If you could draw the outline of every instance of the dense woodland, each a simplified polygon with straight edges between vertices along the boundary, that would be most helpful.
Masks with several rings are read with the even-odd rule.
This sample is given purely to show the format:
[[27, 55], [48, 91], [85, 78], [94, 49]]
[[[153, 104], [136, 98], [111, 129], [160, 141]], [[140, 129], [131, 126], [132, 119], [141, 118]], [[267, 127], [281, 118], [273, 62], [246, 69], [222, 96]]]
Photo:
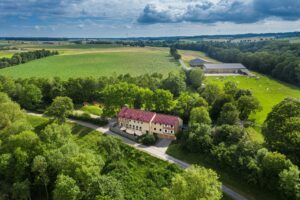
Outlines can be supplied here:
[[46, 57], [56, 55], [58, 55], [58, 51], [52, 51], [46, 50], [42, 49], [44, 50], [39, 50], [26, 52], [16, 53], [10, 58], [5, 58], [7, 57], [1, 58], [0, 59], [0, 69], [20, 64], [26, 63], [30, 61]]
[[[65, 123], [67, 114], [72, 111], [73, 104], [71, 99], [67, 97], [56, 97], [47, 109], [46, 114], [53, 117], [51, 121], [39, 118], [30, 119], [20, 108], [18, 104], [10, 100], [6, 93], [0, 93], [0, 199], [8, 199], [23, 200], [34, 199], [75, 200], [79, 199], [92, 200], [155, 199], [159, 200], [194, 199], [199, 198], [218, 200], [222, 198], [221, 185], [215, 172], [201, 167], [193, 166], [184, 172], [174, 165], [157, 159], [124, 144], [118, 139], [85, 129], [77, 125]], [[202, 183], [197, 186], [193, 183]]]
[[266, 144], [260, 144], [250, 139], [246, 130], [256, 123], [249, 120], [251, 114], [261, 109], [260, 104], [250, 90], [239, 89], [235, 83], [227, 82], [222, 89], [213, 84], [207, 84], [203, 88], [202, 83], [204, 75], [201, 69], [194, 70], [177, 74], [170, 74], [165, 78], [159, 74], [145, 75], [137, 77], [132, 77], [128, 74], [117, 77], [85, 78], [71, 79], [63, 81], [56, 77], [52, 80], [35, 78], [14, 80], [4, 77], [0, 77], [0, 91], [7, 93], [11, 98], [19, 103], [24, 108], [34, 110], [40, 109], [45, 110], [58, 96], [66, 96], [77, 104], [95, 101], [100, 102], [104, 107], [103, 116], [115, 116], [122, 106], [126, 104], [130, 107], [139, 108], [164, 113], [179, 115], [188, 125], [188, 129], [178, 135], [178, 143], [184, 151], [202, 154], [210, 155], [213, 161], [222, 167], [231, 169], [250, 184], [254, 185], [279, 194], [284, 199], [300, 199], [299, 146], [299, 136], [300, 102], [296, 99], [287, 99], [273, 108], [264, 125], [263, 132], [266, 138]]

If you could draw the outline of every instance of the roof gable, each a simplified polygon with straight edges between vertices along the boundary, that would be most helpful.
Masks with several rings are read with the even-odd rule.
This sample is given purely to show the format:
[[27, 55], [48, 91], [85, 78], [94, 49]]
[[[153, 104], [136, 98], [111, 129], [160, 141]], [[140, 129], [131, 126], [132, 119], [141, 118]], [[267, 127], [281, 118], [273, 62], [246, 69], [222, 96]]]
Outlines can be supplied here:
[[136, 109], [132, 109], [125, 107], [124, 106], [120, 112], [119, 111], [118, 117], [123, 118], [135, 120], [140, 121], [146, 122], [150, 122], [153, 117], [154, 117], [155, 113], [141, 110]]
[[178, 117], [169, 115], [160, 114], [156, 114], [156, 116], [154, 118], [152, 122], [155, 123], [165, 124], [168, 125], [172, 125], [174, 126], [179, 123], [179, 121]]

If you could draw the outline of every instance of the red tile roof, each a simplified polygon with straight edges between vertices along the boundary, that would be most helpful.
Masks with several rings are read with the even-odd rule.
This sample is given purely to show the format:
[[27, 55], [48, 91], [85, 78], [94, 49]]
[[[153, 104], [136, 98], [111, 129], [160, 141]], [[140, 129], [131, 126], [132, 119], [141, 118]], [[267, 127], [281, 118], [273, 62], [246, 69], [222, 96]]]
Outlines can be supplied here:
[[159, 114], [152, 112], [145, 111], [136, 109], [132, 109], [125, 107], [124, 106], [120, 112], [119, 111], [118, 117], [123, 118], [140, 121], [147, 122], [149, 123], [153, 117], [154, 117], [153, 121], [151, 122], [156, 123], [168, 125], [172, 125], [174, 126], [178, 124], [179, 122], [179, 118], [175, 116], [167, 115], [163, 114]]
[[123, 107], [121, 111], [119, 112], [118, 117], [129, 119], [140, 121], [146, 122], [150, 122], [153, 117], [156, 114], [153, 112], [149, 112], [136, 109], [130, 109], [126, 107]]
[[174, 126], [178, 124], [179, 122], [179, 121], [178, 117], [169, 115], [160, 114], [156, 114], [156, 115], [152, 122], [155, 123], [170, 125], [173, 125]]

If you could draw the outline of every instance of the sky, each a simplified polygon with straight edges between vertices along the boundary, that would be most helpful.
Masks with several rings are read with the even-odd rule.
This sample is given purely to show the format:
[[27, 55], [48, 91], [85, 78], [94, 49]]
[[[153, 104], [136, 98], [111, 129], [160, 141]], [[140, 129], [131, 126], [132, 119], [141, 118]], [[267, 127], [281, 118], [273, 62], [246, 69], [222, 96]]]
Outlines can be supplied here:
[[0, 37], [81, 37], [85, 38], [142, 37], [175, 36], [212, 35], [219, 34], [261, 33], [272, 32], [281, 32], [300, 31], [300, 0], [0, 0]]

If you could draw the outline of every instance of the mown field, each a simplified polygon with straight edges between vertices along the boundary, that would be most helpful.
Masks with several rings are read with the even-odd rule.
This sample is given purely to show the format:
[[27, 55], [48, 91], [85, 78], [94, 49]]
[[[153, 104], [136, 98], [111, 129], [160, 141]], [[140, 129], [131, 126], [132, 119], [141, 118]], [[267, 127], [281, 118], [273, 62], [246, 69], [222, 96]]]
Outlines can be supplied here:
[[182, 50], [180, 50], [178, 51], [181, 56], [182, 56], [182, 60], [186, 63], [187, 66], [189, 66], [189, 62], [192, 60], [196, 58], [200, 58], [208, 62], [213, 63], [220, 63], [220, 62], [212, 58], [208, 57], [205, 53], [198, 51]]
[[259, 78], [253, 77], [238, 76], [234, 77], [235, 76], [227, 77], [206, 77], [206, 82], [218, 84], [221, 87], [223, 87], [224, 83], [228, 81], [233, 81], [237, 83], [239, 88], [248, 89], [252, 91], [254, 96], [258, 98], [264, 110], [253, 115], [252, 118], [256, 120], [256, 123], [260, 126], [262, 125], [268, 114], [272, 109], [273, 106], [277, 104], [285, 98], [289, 97], [300, 98], [300, 88], [281, 82], [260, 74], [257, 74]]
[[7, 58], [11, 58], [14, 53], [5, 51], [0, 51], [0, 58], [7, 57]]
[[[113, 48], [94, 48], [92, 46], [89, 48], [53, 48], [53, 50], [59, 50], [61, 54], [59, 55], [33, 61], [20, 65], [3, 69], [0, 70], [0, 75], [10, 76], [14, 78], [43, 77], [49, 78], [57, 76], [63, 79], [78, 77], [93, 77], [108, 76], [128, 73], [135, 76], [147, 73], [159, 73], [166, 75], [170, 72], [177, 72], [180, 68], [179, 64], [171, 57], [170, 58], [168, 49], [158, 48], [133, 48], [129, 47]], [[30, 46], [29, 51], [38, 48], [35, 46]]]

